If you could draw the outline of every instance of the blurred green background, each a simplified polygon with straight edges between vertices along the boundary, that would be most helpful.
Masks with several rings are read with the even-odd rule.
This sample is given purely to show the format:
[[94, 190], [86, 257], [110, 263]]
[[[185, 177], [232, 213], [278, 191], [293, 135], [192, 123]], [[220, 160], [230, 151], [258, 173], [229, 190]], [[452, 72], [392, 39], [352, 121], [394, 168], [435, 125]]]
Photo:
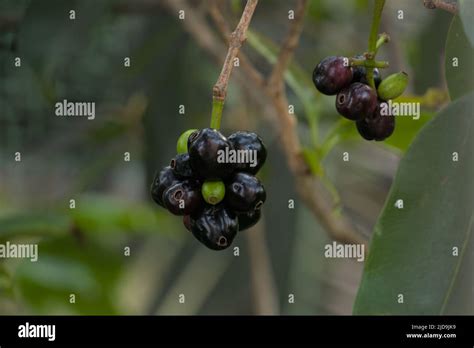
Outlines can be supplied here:
[[[208, 127], [212, 88], [221, 68], [182, 28], [179, 20], [158, 1], [119, 1], [0, 0], [0, 242], [39, 243], [39, 261], [0, 259], [0, 314], [350, 314], [364, 265], [349, 259], [325, 259], [323, 249], [329, 238], [298, 198], [279, 143], [279, 137], [265, 116], [268, 112], [248, 96], [253, 93], [232, 80], [223, 116], [223, 132], [227, 135], [243, 126], [262, 135], [270, 154], [261, 176], [268, 196], [262, 222], [254, 229], [240, 233], [231, 248], [221, 252], [207, 250], [186, 231], [179, 217], [172, 216], [153, 203], [148, 192], [154, 172], [167, 164], [174, 155], [177, 137], [186, 129]], [[402, 70], [408, 72], [411, 84], [405, 96], [424, 99], [420, 121], [400, 120], [392, 140], [381, 144], [367, 143], [344, 125], [322, 160], [328, 176], [341, 197], [344, 211], [368, 240], [388, 192], [401, 157], [422, 125], [429, 120], [448, 98], [444, 76], [444, 48], [452, 14], [425, 9], [420, 1], [388, 0], [382, 20], [382, 30], [390, 34], [392, 41], [381, 49], [380, 58], [392, 64], [383, 75]], [[310, 113], [296, 88], [308, 86], [314, 66], [327, 55], [355, 55], [365, 51], [371, 20], [371, 0], [312, 0], [309, 6], [303, 33], [293, 62], [293, 85], [288, 88], [289, 102], [295, 106], [302, 143], [311, 149], [315, 121], [322, 139], [340, 122], [334, 107], [334, 98], [317, 94], [310, 84]], [[271, 72], [270, 56], [263, 51], [281, 42], [288, 28], [287, 11], [295, 7], [293, 1], [274, 0], [259, 2], [244, 50], [263, 74]], [[54, 103], [64, 100], [96, 102], [96, 120], [54, 116]], [[239, 1], [224, 1], [222, 7], [233, 28], [245, 3]], [[455, 313], [473, 312], [472, 298], [466, 308], [468, 293], [450, 308]], [[208, 1], [191, 1], [195, 15], [204, 16]], [[341, 153], [351, 150], [350, 164], [341, 162]], [[13, 66], [15, 57], [21, 57], [21, 68]], [[69, 20], [69, 10], [76, 10], [76, 20]], [[131, 57], [131, 67], [124, 67], [124, 57]], [[69, 199], [76, 199], [76, 209], [69, 209]], [[288, 209], [288, 199], [295, 199], [295, 209]], [[14, 162], [15, 152], [21, 152], [21, 162]], [[124, 152], [131, 154], [131, 162], [124, 161]], [[185, 295], [185, 304], [178, 303], [180, 293]], [[295, 303], [288, 303], [288, 294], [294, 294]], [[185, 105], [185, 114], [179, 114], [179, 105]], [[70, 303], [70, 294], [75, 294], [75, 303]], [[240, 248], [236, 257], [233, 247]], [[398, 18], [400, 9], [405, 17]]]

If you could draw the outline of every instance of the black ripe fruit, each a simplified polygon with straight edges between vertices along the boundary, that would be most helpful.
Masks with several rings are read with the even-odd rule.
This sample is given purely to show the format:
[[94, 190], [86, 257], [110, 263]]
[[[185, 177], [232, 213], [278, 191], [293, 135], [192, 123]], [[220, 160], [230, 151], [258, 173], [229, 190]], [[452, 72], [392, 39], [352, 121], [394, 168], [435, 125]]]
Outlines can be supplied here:
[[[369, 85], [366, 75], [367, 73], [366, 68], [363, 66], [353, 66], [352, 68], [353, 74], [353, 76], [352, 83], [356, 82], [360, 82], [364, 84]], [[374, 78], [375, 87], [378, 87], [382, 80], [381, 74], [378, 68], [374, 68], [373, 72]], [[363, 55], [358, 55], [353, 58], [360, 59], [365, 59]]]
[[190, 229], [194, 236], [202, 243], [211, 249], [216, 250], [220, 250], [225, 249], [230, 246], [234, 238], [238, 231], [238, 219], [235, 213], [221, 205], [207, 206], [202, 213], [192, 216], [190, 220]]
[[267, 152], [264, 144], [261, 138], [256, 134], [252, 132], [240, 131], [235, 133], [228, 137], [228, 141], [231, 143], [234, 149], [238, 153], [243, 153], [248, 155], [252, 154], [256, 154], [255, 163], [248, 161], [244, 163], [238, 163], [235, 165], [238, 170], [246, 172], [252, 174], [256, 174], [265, 162], [267, 156]]
[[356, 122], [357, 129], [360, 134], [364, 139], [369, 140], [373, 140], [380, 141], [384, 140], [390, 136], [393, 132], [395, 127], [395, 117], [392, 115], [381, 115], [381, 106], [384, 102], [378, 104], [377, 108], [374, 114], [370, 117], [365, 118]]
[[174, 174], [172, 168], [168, 166], [164, 168], [160, 172], [156, 174], [152, 184], [151, 191], [151, 195], [154, 201], [159, 205], [164, 207], [163, 199], [163, 195], [164, 191], [177, 182], [178, 180]]
[[239, 227], [239, 231], [242, 231], [249, 228], [253, 226], [260, 220], [261, 214], [261, 209], [257, 209], [244, 213], [242, 213], [238, 214]]
[[[366, 76], [366, 68], [362, 66], [354, 66], [356, 67], [352, 67], [353, 71], [353, 78], [352, 82], [360, 82], [364, 84], [369, 85], [369, 83]], [[382, 80], [381, 74], [379, 70], [380, 69], [374, 68], [373, 72], [375, 87], [377, 88], [380, 84]]]
[[350, 84], [353, 78], [352, 68], [348, 64], [348, 59], [340, 56], [330, 56], [322, 60], [315, 68], [313, 72], [313, 82], [318, 90], [322, 93], [328, 95], [333, 95], [338, 93], [342, 89]]
[[183, 178], [189, 178], [193, 176], [193, 172], [191, 168], [189, 154], [185, 153], [187, 154], [180, 154], [173, 158], [170, 163], [170, 167], [173, 169], [173, 173], [178, 177]]
[[185, 181], [178, 182], [167, 189], [163, 194], [163, 201], [164, 205], [172, 214], [179, 215], [187, 215], [199, 212], [204, 205], [199, 184], [196, 180], [183, 180]]
[[336, 109], [341, 115], [351, 120], [359, 120], [371, 116], [374, 112], [377, 106], [377, 95], [374, 89], [369, 86], [359, 82], [356, 82], [339, 92], [336, 97]]
[[240, 172], [234, 175], [227, 185], [226, 190], [225, 202], [229, 208], [237, 212], [246, 212], [257, 209], [260, 209], [266, 199], [266, 193], [264, 188], [260, 181], [255, 176]]
[[224, 178], [230, 175], [233, 170], [233, 166], [223, 161], [219, 161], [218, 158], [221, 151], [225, 154], [226, 148], [232, 151], [232, 146], [229, 142], [219, 131], [209, 128], [205, 128], [190, 135], [188, 139], [188, 149], [191, 167], [194, 173], [201, 178], [211, 179]]

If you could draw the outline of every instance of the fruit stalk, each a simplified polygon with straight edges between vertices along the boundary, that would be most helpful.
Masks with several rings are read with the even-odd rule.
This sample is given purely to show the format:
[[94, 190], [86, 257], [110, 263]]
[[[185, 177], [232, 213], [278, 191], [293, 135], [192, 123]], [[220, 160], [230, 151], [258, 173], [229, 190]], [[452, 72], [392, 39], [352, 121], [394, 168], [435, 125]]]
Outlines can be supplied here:
[[220, 129], [221, 121], [222, 117], [222, 113], [224, 105], [224, 100], [213, 98], [213, 100], [211, 118], [210, 128], [212, 128], [218, 130]]
[[224, 101], [225, 101], [229, 79], [234, 65], [234, 61], [237, 56], [241, 46], [246, 39], [246, 33], [258, 2], [258, 0], [248, 0], [242, 14], [239, 22], [234, 32], [230, 35], [228, 51], [220, 74], [213, 88], [213, 108], [211, 118], [211, 128], [219, 129], [220, 123]]
[[363, 66], [367, 68], [387, 68], [390, 64], [386, 61], [371, 61], [363, 59], [359, 59], [351, 58], [350, 61], [350, 65], [353, 66]]
[[[375, 62], [375, 57], [377, 50], [377, 39], [383, 8], [385, 4], [385, 0], [375, 0], [375, 4], [371, 29], [369, 37], [368, 46], [368, 50], [369, 56], [368, 54], [367, 60], [370, 64]], [[369, 66], [367, 69], [367, 79], [371, 87], [375, 88], [373, 68]]]

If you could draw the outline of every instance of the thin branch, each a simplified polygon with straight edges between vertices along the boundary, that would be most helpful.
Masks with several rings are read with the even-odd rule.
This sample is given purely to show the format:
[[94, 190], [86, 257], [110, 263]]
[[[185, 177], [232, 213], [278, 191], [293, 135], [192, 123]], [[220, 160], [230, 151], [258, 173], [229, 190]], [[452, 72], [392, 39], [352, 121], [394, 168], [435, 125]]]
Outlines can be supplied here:
[[[310, 209], [326, 231], [334, 240], [345, 243], [360, 243], [366, 244], [366, 240], [356, 232], [347, 220], [333, 211], [333, 204], [325, 198], [327, 195], [319, 179], [312, 176], [302, 155], [300, 142], [296, 131], [297, 121], [296, 115], [288, 115], [288, 104], [284, 90], [280, 88], [272, 91], [267, 87], [263, 91], [263, 95], [251, 93], [257, 102], [273, 106], [277, 119], [277, 126], [279, 127], [283, 150], [289, 167], [295, 178], [295, 184], [299, 195], [306, 206]], [[184, 28], [195, 38], [198, 44], [209, 52], [214, 58], [219, 60], [220, 54], [218, 50], [218, 43], [208, 41], [210, 29], [204, 18], [196, 15], [192, 17], [193, 22], [189, 24], [190, 16], [183, 23]], [[181, 9], [189, 8], [183, 0], [165, 0], [166, 5], [174, 11]], [[253, 84], [253, 89], [256, 93], [254, 78], [246, 70], [242, 69], [247, 78], [240, 81], [247, 87]], [[218, 30], [224, 30], [221, 25]], [[225, 32], [223, 37], [229, 34]]]
[[213, 89], [213, 99], [225, 100], [229, 80], [234, 64], [234, 59], [236, 58], [241, 46], [246, 39], [246, 33], [257, 4], [259, 0], [247, 0], [247, 2], [239, 22], [234, 32], [231, 34], [229, 42], [229, 48], [221, 72]]
[[307, 0], [298, 0], [293, 20], [288, 33], [281, 47], [277, 61], [274, 66], [271, 74], [269, 80], [269, 85], [271, 85], [279, 79], [283, 81], [283, 75], [289, 63], [298, 44], [299, 40], [303, 27], [305, 11], [307, 3]]
[[458, 12], [458, 7], [456, 3], [451, 1], [441, 0], [423, 0], [423, 3], [426, 8], [431, 9], [440, 9], [444, 10], [453, 14], [457, 14]]

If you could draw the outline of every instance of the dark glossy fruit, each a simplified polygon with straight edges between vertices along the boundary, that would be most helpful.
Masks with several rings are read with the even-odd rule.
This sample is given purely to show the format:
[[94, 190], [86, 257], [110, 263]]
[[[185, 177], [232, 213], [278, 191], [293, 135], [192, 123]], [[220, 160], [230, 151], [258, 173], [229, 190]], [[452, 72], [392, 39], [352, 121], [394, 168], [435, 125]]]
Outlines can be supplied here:
[[226, 191], [225, 202], [229, 208], [237, 212], [247, 212], [256, 209], [258, 209], [262, 206], [266, 199], [266, 193], [264, 188], [260, 181], [255, 176], [240, 172], [234, 175], [226, 187]]
[[178, 178], [174, 174], [170, 166], [166, 167], [160, 172], [156, 174], [151, 187], [151, 195], [154, 201], [159, 205], [164, 207], [163, 200], [163, 195], [164, 191], [174, 184], [178, 182]]
[[199, 177], [209, 179], [226, 178], [232, 173], [234, 167], [225, 161], [217, 161], [220, 154], [225, 153], [226, 149], [233, 150], [232, 146], [224, 136], [218, 131], [210, 128], [206, 128], [191, 134], [188, 139], [188, 150], [190, 158], [190, 162], [194, 173]]
[[341, 115], [351, 120], [357, 120], [369, 117], [374, 113], [377, 105], [377, 96], [375, 90], [369, 86], [362, 83], [356, 82], [339, 92], [336, 98], [336, 109]]
[[163, 201], [164, 205], [172, 214], [179, 215], [187, 215], [197, 213], [202, 208], [204, 203], [201, 195], [199, 183], [193, 180], [185, 180], [181, 182], [178, 182], [167, 189], [163, 194]]
[[348, 86], [351, 82], [353, 77], [352, 68], [348, 64], [348, 58], [337, 56], [331, 56], [323, 59], [315, 68], [313, 72], [313, 82], [318, 90], [322, 93], [328, 95], [333, 95], [338, 93], [342, 89]]
[[198, 240], [209, 248], [215, 250], [220, 250], [225, 249], [230, 246], [238, 230], [239, 226], [238, 219], [235, 213], [221, 205], [214, 206], [207, 206], [201, 214], [191, 216], [191, 231]]
[[193, 177], [193, 172], [191, 168], [189, 154], [185, 153], [187, 154], [180, 154], [171, 160], [170, 165], [170, 166], [173, 170], [173, 172], [177, 177], [182, 178], [188, 178]]
[[384, 140], [390, 136], [393, 132], [395, 128], [395, 117], [392, 115], [381, 115], [381, 105], [384, 103], [379, 103], [375, 112], [371, 117], [360, 120], [356, 122], [357, 129], [360, 134], [364, 139], [369, 140], [373, 140], [380, 141]]
[[264, 144], [261, 138], [256, 133], [243, 131], [239, 131], [229, 136], [228, 140], [233, 146], [234, 150], [236, 150], [238, 156], [246, 159], [245, 163], [237, 163], [234, 165], [238, 170], [253, 174], [256, 174], [264, 164], [267, 156], [267, 152]]
[[260, 220], [261, 214], [261, 209], [257, 209], [249, 212], [245, 213], [238, 214], [239, 227], [239, 231], [242, 231], [249, 228], [253, 226]]

